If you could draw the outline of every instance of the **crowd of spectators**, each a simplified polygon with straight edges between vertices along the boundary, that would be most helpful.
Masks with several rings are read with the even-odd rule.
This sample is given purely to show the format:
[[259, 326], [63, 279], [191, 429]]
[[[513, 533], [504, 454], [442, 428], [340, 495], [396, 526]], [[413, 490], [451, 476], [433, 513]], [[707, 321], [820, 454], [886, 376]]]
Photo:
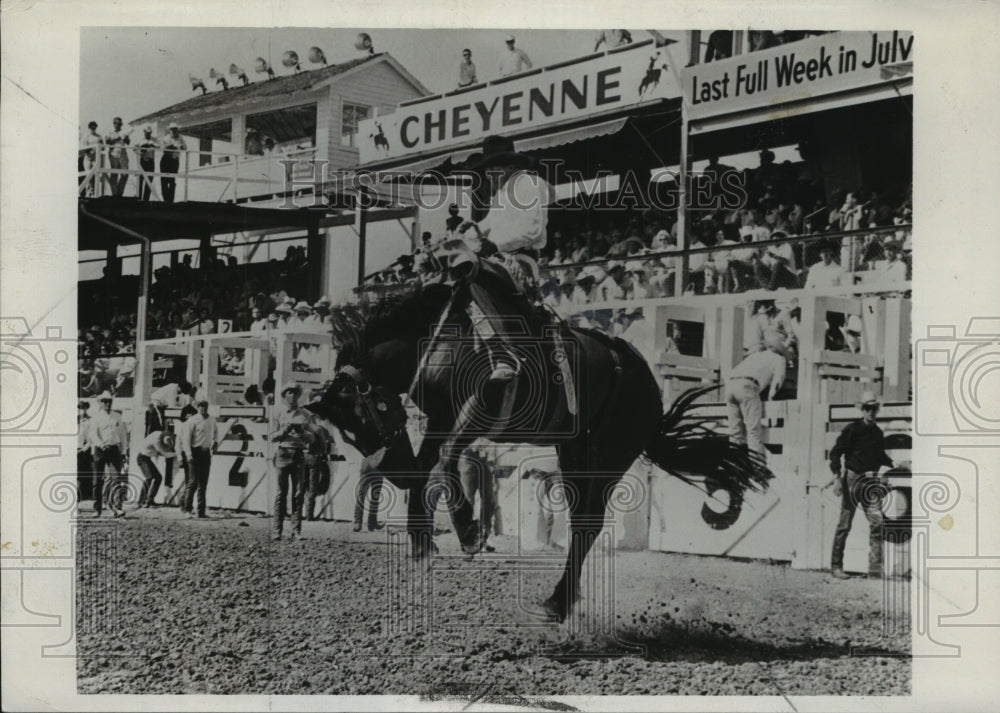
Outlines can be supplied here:
[[[313, 305], [297, 297], [308, 282], [305, 246], [288, 246], [284, 259], [254, 264], [241, 263], [232, 255], [222, 258], [210, 252], [204, 255], [200, 267], [193, 267], [193, 254], [187, 253], [172, 267], [164, 265], [154, 270], [147, 311], [146, 339], [159, 339], [185, 335], [213, 334], [227, 332], [251, 332], [273, 336], [279, 330], [309, 331], [326, 330], [324, 324], [330, 301], [323, 298]], [[79, 322], [80, 395], [86, 397], [108, 391], [117, 396], [131, 395], [133, 387], [137, 322], [135, 307], [136, 277], [112, 277], [106, 267], [104, 277], [92, 283], [81, 283]], [[238, 373], [242, 368], [242, 359], [230, 354], [233, 358], [223, 363], [223, 372]]]
[[[761, 150], [759, 167], [738, 172], [745, 192], [742, 208], [727, 210], [706, 208], [687, 212], [689, 249], [701, 251], [690, 254], [682, 294], [704, 294], [847, 286], [869, 280], [883, 285], [905, 283], [909, 278], [911, 203], [908, 187], [885, 192], [833, 189], [827, 198], [818, 179], [806, 161], [776, 163], [773, 151]], [[537, 258], [541, 274], [539, 287], [546, 302], [557, 308], [617, 300], [631, 300], [674, 296], [682, 271], [681, 250], [675, 213], [647, 210], [641, 213], [552, 210], [549, 216], [547, 245]], [[368, 285], [374, 292], [418, 280], [438, 280], [443, 266], [435, 251], [443, 242], [460, 236], [455, 229], [462, 219], [457, 218], [440, 237], [425, 232], [421, 248], [372, 277]], [[706, 181], [708, 197], [718, 197], [723, 174], [736, 171], [713, 156], [698, 180]], [[860, 230], [873, 232], [828, 238], [824, 235]], [[808, 146], [802, 145], [799, 152], [808, 157]]]

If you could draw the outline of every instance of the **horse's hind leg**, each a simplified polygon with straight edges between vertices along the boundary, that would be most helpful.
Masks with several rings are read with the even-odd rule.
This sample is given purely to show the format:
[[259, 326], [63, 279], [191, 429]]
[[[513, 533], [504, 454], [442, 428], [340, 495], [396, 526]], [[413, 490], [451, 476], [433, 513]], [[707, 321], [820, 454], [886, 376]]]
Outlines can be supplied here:
[[605, 442], [601, 452], [610, 454], [613, 449], [617, 451], [612, 457], [598, 459], [589, 454], [589, 449], [577, 447], [561, 447], [559, 452], [564, 484], [570, 490], [567, 494], [570, 504], [570, 537], [566, 563], [563, 575], [552, 594], [542, 605], [548, 615], [562, 622], [570, 614], [580, 597], [581, 574], [586, 557], [597, 542], [605, 525], [607, 503], [616, 485], [640, 453], [633, 442], [634, 437], [624, 436], [615, 440], [614, 447]]
[[562, 476], [563, 499], [569, 503], [569, 537], [566, 561], [563, 574], [550, 597], [543, 602], [542, 606], [547, 616], [558, 621], [566, 620], [580, 596], [580, 577], [584, 561], [599, 536], [604, 524], [604, 502], [600, 495], [602, 478], [590, 474], [592, 465], [585, 445], [573, 443], [559, 447], [559, 458]]

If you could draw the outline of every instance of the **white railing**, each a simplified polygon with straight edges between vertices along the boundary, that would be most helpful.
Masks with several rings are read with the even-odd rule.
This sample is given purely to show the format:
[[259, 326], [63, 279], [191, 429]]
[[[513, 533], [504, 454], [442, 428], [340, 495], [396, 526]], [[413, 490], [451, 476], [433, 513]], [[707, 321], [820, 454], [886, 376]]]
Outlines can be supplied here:
[[[294, 179], [300, 186], [313, 177], [313, 161], [317, 150], [309, 148], [261, 156], [191, 150], [178, 151], [180, 164], [176, 173], [160, 171], [160, 159], [164, 151], [157, 149], [152, 172], [142, 169], [139, 159], [141, 149], [136, 146], [115, 147], [98, 146], [79, 149], [84, 168], [78, 172], [78, 193], [80, 197], [96, 197], [113, 196], [165, 202], [195, 201], [214, 202], [230, 202], [257, 197], [280, 195], [289, 189], [288, 185]], [[128, 166], [112, 167], [111, 150], [124, 150]], [[210, 157], [210, 163], [199, 165], [203, 156]]]

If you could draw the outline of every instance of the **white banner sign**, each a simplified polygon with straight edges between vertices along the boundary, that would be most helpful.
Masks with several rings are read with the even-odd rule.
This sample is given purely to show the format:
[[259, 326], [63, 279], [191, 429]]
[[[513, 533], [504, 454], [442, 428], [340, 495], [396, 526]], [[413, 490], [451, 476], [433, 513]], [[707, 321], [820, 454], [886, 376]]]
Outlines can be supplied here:
[[668, 47], [657, 48], [649, 42], [632, 49], [598, 56], [572, 64], [544, 69], [538, 73], [398, 108], [395, 113], [361, 122], [359, 126], [361, 166], [376, 161], [474, 143], [491, 134], [510, 134], [630, 107], [649, 100], [678, 97], [681, 90], [677, 82], [682, 64], [670, 55]]
[[873, 32], [838, 32], [685, 69], [683, 83], [688, 118], [694, 120], [740, 111], [765, 108], [876, 84], [912, 73], [913, 33], [898, 31]]

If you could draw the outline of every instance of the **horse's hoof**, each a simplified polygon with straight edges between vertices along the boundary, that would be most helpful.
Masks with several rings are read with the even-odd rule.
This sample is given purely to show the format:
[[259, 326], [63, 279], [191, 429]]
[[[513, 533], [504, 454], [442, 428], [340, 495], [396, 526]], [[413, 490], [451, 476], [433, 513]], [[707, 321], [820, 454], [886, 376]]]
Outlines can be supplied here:
[[561, 624], [566, 620], [566, 612], [560, 607], [550, 600], [546, 600], [539, 603], [538, 610], [530, 612], [530, 618], [536, 622], [540, 623]]
[[[462, 553], [472, 556], [479, 553], [485, 545], [486, 541], [486, 537], [478, 521], [474, 521], [470, 528], [466, 531], [466, 535], [461, 544]], [[469, 538], [470, 531], [472, 538], [470, 542]]]

